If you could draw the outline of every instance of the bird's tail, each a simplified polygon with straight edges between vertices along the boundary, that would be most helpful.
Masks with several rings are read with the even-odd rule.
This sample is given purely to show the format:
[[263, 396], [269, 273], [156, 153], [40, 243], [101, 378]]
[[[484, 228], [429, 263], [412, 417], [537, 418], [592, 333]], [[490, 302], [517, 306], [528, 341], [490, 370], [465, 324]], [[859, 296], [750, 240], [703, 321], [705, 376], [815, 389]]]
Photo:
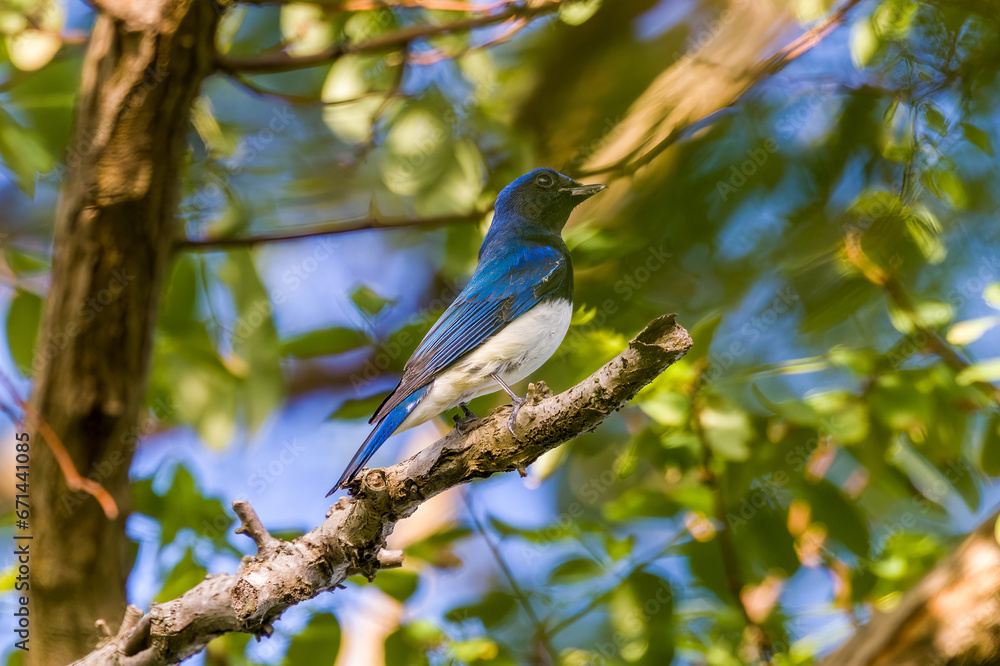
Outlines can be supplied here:
[[352, 459], [336, 484], [327, 494], [328, 497], [351, 481], [364, 466], [376, 451], [393, 433], [402, 423], [428, 391], [430, 387], [423, 387], [409, 396], [387, 414], [371, 432]]

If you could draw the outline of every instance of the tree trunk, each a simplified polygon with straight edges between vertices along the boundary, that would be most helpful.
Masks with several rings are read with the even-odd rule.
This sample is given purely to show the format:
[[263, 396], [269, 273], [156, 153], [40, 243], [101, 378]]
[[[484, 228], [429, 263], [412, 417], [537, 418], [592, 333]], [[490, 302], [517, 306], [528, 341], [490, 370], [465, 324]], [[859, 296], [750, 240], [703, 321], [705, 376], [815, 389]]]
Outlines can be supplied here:
[[92, 496], [70, 491], [48, 446], [32, 431], [32, 499], [34, 515], [30, 589], [31, 639], [28, 663], [34, 666], [63, 665], [92, 650], [98, 638], [95, 621], [103, 618], [113, 631], [125, 613], [125, 585], [132, 559], [124, 527], [130, 504], [128, 477], [143, 399], [161, 281], [170, 258], [190, 105], [213, 65], [213, 40], [218, 11], [214, 3], [192, 0], [102, 1], [84, 62], [74, 132], [56, 221], [52, 281], [36, 355], [32, 407], [60, 438], [80, 473], [100, 481], [116, 500], [121, 515], [110, 521]]

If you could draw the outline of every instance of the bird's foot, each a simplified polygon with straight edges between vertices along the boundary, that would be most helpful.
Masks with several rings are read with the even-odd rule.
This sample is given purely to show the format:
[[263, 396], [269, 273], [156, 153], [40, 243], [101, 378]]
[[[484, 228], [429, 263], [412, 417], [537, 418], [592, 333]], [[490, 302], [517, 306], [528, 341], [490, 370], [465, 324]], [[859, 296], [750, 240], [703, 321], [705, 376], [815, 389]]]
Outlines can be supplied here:
[[462, 410], [464, 414], [464, 417], [454, 416], [455, 426], [462, 435], [467, 434], [472, 424], [478, 421], [478, 417], [471, 411], [465, 403], [461, 403], [459, 406]]
[[522, 406], [527, 400], [512, 394], [511, 396], [512, 404], [512, 409], [507, 425], [509, 431], [516, 439], [517, 436], [514, 430], [514, 427], [516, 423], [517, 414]]

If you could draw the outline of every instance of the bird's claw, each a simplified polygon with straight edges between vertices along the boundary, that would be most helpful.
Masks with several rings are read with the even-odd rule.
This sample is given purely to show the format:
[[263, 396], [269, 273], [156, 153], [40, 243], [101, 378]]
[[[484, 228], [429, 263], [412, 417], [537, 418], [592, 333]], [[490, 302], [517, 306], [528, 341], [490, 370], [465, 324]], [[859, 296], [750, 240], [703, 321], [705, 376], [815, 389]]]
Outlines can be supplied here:
[[467, 433], [473, 424], [479, 420], [476, 416], [462, 417], [456, 416], [454, 416], [455, 426], [463, 435]]
[[454, 415], [455, 426], [463, 435], [467, 433], [469, 428], [474, 422], [478, 421], [478, 417], [471, 411], [465, 403], [461, 403], [459, 406], [465, 415], [462, 417]]
[[521, 407], [526, 401], [526, 399], [515, 396], [511, 396], [512, 402], [512, 410], [506, 426], [513, 437], [517, 438], [514, 428], [517, 416]]

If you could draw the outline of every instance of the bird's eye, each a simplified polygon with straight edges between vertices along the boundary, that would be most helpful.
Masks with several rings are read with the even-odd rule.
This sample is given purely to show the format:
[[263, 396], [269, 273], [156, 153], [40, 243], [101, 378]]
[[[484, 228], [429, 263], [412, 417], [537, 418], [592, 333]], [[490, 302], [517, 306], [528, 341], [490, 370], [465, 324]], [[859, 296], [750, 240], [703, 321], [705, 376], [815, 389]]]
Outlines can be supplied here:
[[553, 178], [548, 174], [543, 173], [538, 176], [535, 180], [536, 184], [541, 187], [546, 188], [550, 188], [553, 184]]

